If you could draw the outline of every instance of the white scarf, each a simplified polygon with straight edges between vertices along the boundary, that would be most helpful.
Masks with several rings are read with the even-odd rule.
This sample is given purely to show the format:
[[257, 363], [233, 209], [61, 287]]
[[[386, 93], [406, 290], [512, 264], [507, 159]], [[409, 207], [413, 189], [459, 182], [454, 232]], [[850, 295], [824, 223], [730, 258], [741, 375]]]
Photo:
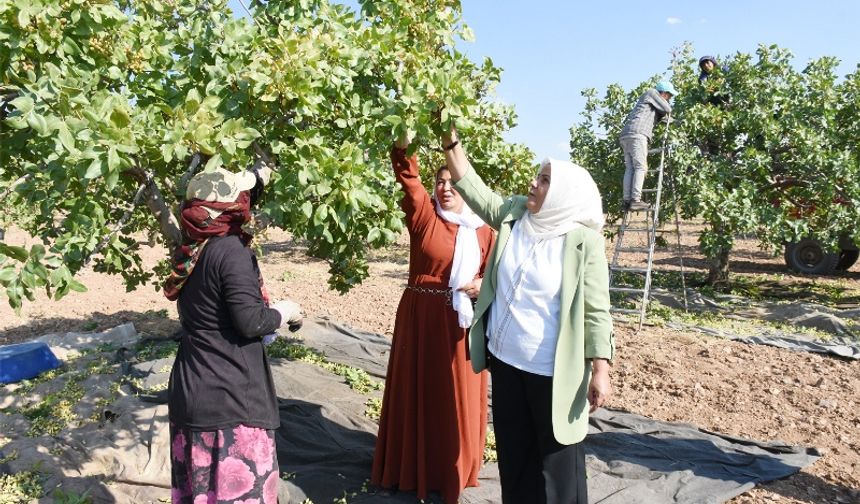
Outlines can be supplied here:
[[459, 225], [456, 237], [452, 268], [448, 286], [452, 289], [452, 306], [458, 314], [458, 323], [461, 328], [467, 328], [471, 326], [474, 314], [471, 300], [466, 293], [457, 289], [475, 279], [480, 267], [481, 253], [476, 230], [485, 224], [464, 202], [460, 213], [443, 210], [438, 202], [434, 199], [437, 215], [448, 222]]
[[522, 228], [529, 236], [539, 239], [548, 239], [562, 235], [579, 226], [585, 226], [598, 231], [602, 229], [604, 222], [601, 197], [598, 188], [587, 170], [568, 161], [545, 158], [541, 163], [538, 172], [544, 167], [549, 165], [551, 169], [550, 175], [551, 183], [541, 207], [537, 213], [526, 212], [521, 219]]

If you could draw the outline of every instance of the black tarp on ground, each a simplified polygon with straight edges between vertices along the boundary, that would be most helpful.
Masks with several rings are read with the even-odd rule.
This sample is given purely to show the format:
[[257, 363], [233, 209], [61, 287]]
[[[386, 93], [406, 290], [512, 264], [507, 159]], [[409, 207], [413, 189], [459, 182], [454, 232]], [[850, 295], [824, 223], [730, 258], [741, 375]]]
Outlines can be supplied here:
[[[816, 451], [739, 439], [702, 431], [690, 425], [666, 423], [619, 411], [602, 410], [592, 417], [591, 433], [586, 440], [590, 501], [610, 504], [649, 503], [719, 503], [741, 494], [759, 482], [786, 477], [819, 458]], [[280, 468], [287, 476], [281, 490], [281, 504], [299, 504], [308, 499], [319, 504], [346, 497], [348, 503], [416, 503], [414, 491], [385, 495], [365, 486], [369, 475], [377, 424], [365, 415], [367, 399], [382, 396], [379, 391], [366, 396], [353, 391], [342, 378], [309, 362], [271, 359], [279, 399], [282, 424], [276, 436]], [[25, 437], [28, 423], [20, 414], [0, 413], [5, 435], [13, 440], [0, 450], [0, 459], [16, 450], [19, 456], [1, 469], [12, 472], [28, 470], [38, 460], [49, 475], [49, 489], [61, 482], [66, 490], [89, 491], [95, 503], [135, 503], [158, 502], [169, 494], [168, 426], [163, 394], [140, 396], [127, 395], [110, 404], [110, 420], [73, 427], [56, 436]], [[304, 344], [324, 352], [329, 360], [362, 368], [375, 375], [384, 374], [389, 342], [384, 337], [357, 331], [326, 321], [309, 321], [301, 332]], [[467, 504], [498, 502], [500, 496], [496, 464], [489, 464], [481, 472], [481, 487], [466, 489], [460, 502]], [[147, 365], [125, 366], [149, 388], [167, 380], [168, 370], [163, 361]], [[119, 376], [97, 375], [89, 378], [84, 387], [93, 391], [109, 387]], [[81, 413], [84, 418], [95, 405], [93, 399], [84, 397]]]
[[[652, 503], [719, 503], [745, 492], [757, 483], [783, 478], [814, 462], [819, 456], [816, 450], [791, 447], [780, 443], [762, 443], [707, 432], [690, 425], [661, 422], [630, 413], [603, 409], [591, 418], [590, 434], [586, 439], [589, 494], [591, 503], [621, 504]], [[349, 502], [415, 502], [414, 492], [400, 492], [390, 495], [361, 491], [371, 467], [376, 424], [361, 418], [365, 406], [333, 393], [331, 399], [337, 406], [316, 402], [319, 394], [302, 398], [302, 390], [312, 383], [332, 385], [322, 374], [292, 390], [281, 406], [282, 427], [279, 433], [279, 460], [283, 469], [297, 474], [288, 482], [292, 502], [301, 502], [305, 496], [322, 503], [355, 491]], [[301, 333], [304, 344], [325, 353], [329, 360], [361, 368], [377, 376], [383, 374], [389, 348], [388, 340], [378, 335], [354, 330], [331, 321], [319, 320], [307, 324]], [[496, 464], [490, 464], [481, 471], [481, 487], [467, 489], [461, 499], [464, 504], [498, 502], [500, 494]], [[284, 380], [297, 379], [292, 371]]]
[[[764, 326], [757, 335], [738, 335], [725, 330], [673, 322], [666, 323], [667, 327], [677, 330], [695, 331], [713, 336], [736, 340], [746, 343], [773, 346], [794, 351], [829, 354], [855, 360], [860, 359], [860, 309], [837, 309], [813, 303], [788, 303], [751, 301], [743, 297], [721, 294], [715, 299], [711, 299], [692, 289], [688, 289], [688, 307], [689, 311], [717, 313], [726, 318], [740, 320], [758, 320], [776, 322], [794, 327], [813, 329], [832, 334], [830, 338], [824, 339], [799, 331], [788, 331]], [[653, 300], [676, 309], [683, 309], [684, 305], [680, 294], [655, 288], [650, 295]]]

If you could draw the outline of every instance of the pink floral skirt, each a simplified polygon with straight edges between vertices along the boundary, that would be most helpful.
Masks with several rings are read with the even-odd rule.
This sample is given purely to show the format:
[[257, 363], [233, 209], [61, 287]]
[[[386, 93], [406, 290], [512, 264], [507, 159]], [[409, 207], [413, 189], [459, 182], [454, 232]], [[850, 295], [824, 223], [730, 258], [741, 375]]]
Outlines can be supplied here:
[[170, 427], [171, 445], [172, 504], [212, 504], [223, 503], [246, 504], [277, 504], [279, 473], [274, 437], [274, 431], [240, 425], [234, 428], [204, 432], [178, 428], [171, 423]]

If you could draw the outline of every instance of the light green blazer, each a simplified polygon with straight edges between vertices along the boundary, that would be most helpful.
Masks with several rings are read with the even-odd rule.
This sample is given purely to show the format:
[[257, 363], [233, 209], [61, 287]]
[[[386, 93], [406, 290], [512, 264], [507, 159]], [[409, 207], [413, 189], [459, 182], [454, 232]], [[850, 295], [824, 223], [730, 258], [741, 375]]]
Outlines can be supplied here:
[[[608, 274], [603, 235], [587, 227], [578, 227], [567, 233], [564, 239], [559, 332], [555, 355], [552, 397], [552, 417], [554, 434], [559, 443], [568, 445], [580, 442], [586, 435], [588, 428], [588, 408], [587, 393], [591, 372], [588, 359], [595, 358], [613, 359], [614, 355], [614, 339], [609, 308]], [[526, 211], [526, 197], [514, 196], [505, 200], [486, 186], [473, 169], [454, 185], [471, 209], [489, 225], [498, 231], [495, 247], [485, 271], [484, 279], [475, 308], [475, 314], [469, 337], [469, 352], [473, 370], [479, 372], [487, 368], [486, 354], [487, 344], [486, 329], [491, 305], [495, 298], [496, 280], [499, 263], [514, 224]]]

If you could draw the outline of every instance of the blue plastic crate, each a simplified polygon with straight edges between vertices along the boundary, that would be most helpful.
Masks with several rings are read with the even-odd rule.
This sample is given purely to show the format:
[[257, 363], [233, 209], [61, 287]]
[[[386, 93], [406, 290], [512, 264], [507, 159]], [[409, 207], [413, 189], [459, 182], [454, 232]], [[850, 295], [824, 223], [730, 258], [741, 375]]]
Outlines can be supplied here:
[[0, 346], [0, 383], [7, 384], [35, 377], [48, 370], [54, 369], [60, 366], [60, 362], [44, 342], [29, 342], [19, 344]]

